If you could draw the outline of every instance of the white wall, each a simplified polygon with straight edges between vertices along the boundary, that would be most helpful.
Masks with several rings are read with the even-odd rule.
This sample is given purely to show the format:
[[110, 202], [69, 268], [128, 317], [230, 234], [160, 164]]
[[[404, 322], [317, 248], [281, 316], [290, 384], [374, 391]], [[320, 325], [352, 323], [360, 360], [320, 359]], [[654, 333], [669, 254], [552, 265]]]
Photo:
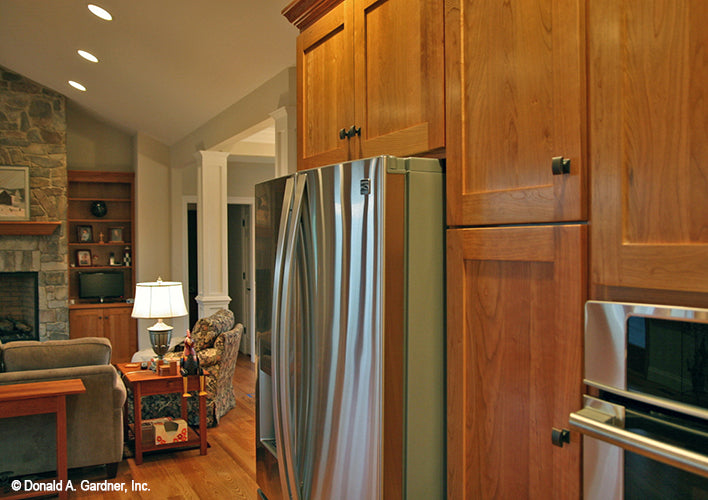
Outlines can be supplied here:
[[[136, 157], [135, 162], [136, 232], [136, 276], [137, 282], [155, 281], [159, 277], [166, 281], [181, 281], [172, 275], [171, 256], [170, 178], [169, 147], [143, 134], [138, 133], [135, 137], [134, 144]], [[138, 349], [150, 348], [150, 344], [146, 328], [155, 322], [147, 320], [138, 320]], [[178, 329], [175, 319], [166, 322], [175, 326], [175, 335], [183, 335], [182, 328]]]
[[227, 193], [228, 197], [254, 198], [254, 186], [258, 183], [273, 178], [274, 174], [275, 160], [267, 162], [228, 162]]
[[85, 110], [69, 99], [67, 99], [66, 109], [67, 125], [66, 133], [67, 159], [68, 168], [72, 170], [129, 171], [134, 171], [133, 135], [119, 128], [108, 123]]
[[284, 70], [248, 95], [231, 106], [175, 144], [170, 148], [171, 164], [174, 168], [180, 168], [195, 162], [194, 155], [197, 151], [208, 150], [234, 136], [260, 123], [281, 107], [296, 107], [296, 71], [294, 66]]
[[[292, 67], [284, 70], [247, 96], [240, 100], [172, 146], [170, 150], [171, 177], [172, 259], [172, 280], [188, 283], [188, 274], [186, 248], [187, 237], [186, 202], [195, 200], [197, 193], [197, 152], [210, 149], [219, 150], [216, 146], [268, 119], [271, 113], [284, 106], [294, 108], [296, 104], [296, 69]], [[228, 180], [229, 186], [227, 191], [228, 197], [253, 197], [253, 185], [261, 180], [273, 177], [274, 163], [259, 163], [254, 167], [245, 166], [240, 172], [242, 162], [233, 163], [229, 162]], [[177, 321], [173, 321], [173, 325], [177, 332]]]

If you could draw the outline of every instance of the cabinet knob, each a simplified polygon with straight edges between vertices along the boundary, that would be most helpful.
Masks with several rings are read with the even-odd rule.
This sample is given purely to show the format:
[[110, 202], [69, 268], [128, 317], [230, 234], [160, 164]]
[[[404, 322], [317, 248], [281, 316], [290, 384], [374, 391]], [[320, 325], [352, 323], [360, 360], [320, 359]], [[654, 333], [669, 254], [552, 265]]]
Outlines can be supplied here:
[[561, 447], [566, 443], [570, 443], [570, 430], [565, 429], [552, 428], [552, 444], [556, 446]]
[[570, 166], [571, 160], [566, 158], [559, 156], [552, 158], [552, 171], [553, 175], [557, 175], [568, 174], [570, 173]]
[[340, 129], [339, 134], [339, 138], [343, 140], [345, 138], [349, 139], [355, 136], [355, 135], [360, 136], [361, 134], [361, 128], [354, 125], [352, 125], [348, 130], [344, 128]]

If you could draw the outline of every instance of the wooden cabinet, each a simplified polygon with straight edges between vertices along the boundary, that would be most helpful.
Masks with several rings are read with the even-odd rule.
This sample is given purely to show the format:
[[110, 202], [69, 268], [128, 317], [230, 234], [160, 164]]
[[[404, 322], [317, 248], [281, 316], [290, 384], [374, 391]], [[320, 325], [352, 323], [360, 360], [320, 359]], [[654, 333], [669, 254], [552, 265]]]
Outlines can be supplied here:
[[282, 13], [301, 30], [297, 43], [298, 133], [298, 168], [303, 169], [360, 158], [386, 154], [400, 156], [441, 154], [445, 145], [444, 106], [444, 54], [443, 3], [424, 0], [365, 0], [323, 1], [299, 0], [290, 4]]
[[[133, 250], [134, 232], [134, 174], [129, 172], [78, 171], [68, 170], [68, 217], [70, 328], [70, 338], [97, 335], [109, 338], [113, 346], [113, 361], [129, 361], [137, 346], [137, 324], [129, 317], [133, 306], [126, 304], [125, 300], [134, 296], [135, 279]], [[93, 287], [93, 291], [82, 290], [80, 286], [83, 277], [99, 277], [97, 273], [119, 277], [122, 282], [122, 290], [116, 290], [115, 285], [102, 297], [101, 287], [106, 288], [105, 282]], [[105, 213], [92, 208], [97, 200], [104, 203]], [[116, 302], [115, 304], [100, 304], [103, 297]]]
[[[577, 0], [558, 2], [547, 0], [513, 0], [505, 2], [475, 2], [471, 0], [447, 0], [445, 6], [446, 126], [448, 225], [462, 226], [586, 220], [587, 214], [585, 147], [585, 2]], [[552, 160], [555, 156], [570, 159], [569, 173], [553, 175]]]
[[504, 498], [580, 498], [580, 436], [572, 432], [570, 442], [561, 448], [551, 444], [552, 427], [567, 428], [568, 414], [581, 407], [583, 308], [586, 284], [586, 225], [555, 225], [551, 226], [458, 229], [447, 231], [448, 343], [448, 498], [461, 499]]
[[132, 304], [88, 304], [71, 308], [69, 313], [71, 338], [90, 337], [96, 336], [109, 338], [112, 345], [112, 363], [129, 362], [137, 349], [137, 323], [135, 319], [131, 318]]
[[708, 3], [683, 1], [641, 2], [621, 2], [603, 0], [589, 3], [588, 18], [590, 160], [592, 165], [592, 200], [591, 277], [594, 297], [615, 300], [661, 301], [694, 306], [708, 304], [708, 299], [694, 292], [708, 293], [708, 212], [706, 201], [708, 189], [708, 64], [705, 51], [708, 46]]

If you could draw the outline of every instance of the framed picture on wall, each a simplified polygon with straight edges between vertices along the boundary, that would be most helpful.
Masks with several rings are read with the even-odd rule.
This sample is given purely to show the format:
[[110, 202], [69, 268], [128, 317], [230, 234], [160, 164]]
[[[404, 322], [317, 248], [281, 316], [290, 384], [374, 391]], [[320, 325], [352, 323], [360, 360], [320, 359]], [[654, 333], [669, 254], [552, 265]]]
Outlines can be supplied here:
[[90, 250], [77, 250], [77, 265], [81, 267], [90, 266], [92, 265], [92, 258]]
[[18, 167], [14, 166], [0, 166], [0, 220], [13, 221], [28, 221], [30, 216], [29, 167], [23, 166]]

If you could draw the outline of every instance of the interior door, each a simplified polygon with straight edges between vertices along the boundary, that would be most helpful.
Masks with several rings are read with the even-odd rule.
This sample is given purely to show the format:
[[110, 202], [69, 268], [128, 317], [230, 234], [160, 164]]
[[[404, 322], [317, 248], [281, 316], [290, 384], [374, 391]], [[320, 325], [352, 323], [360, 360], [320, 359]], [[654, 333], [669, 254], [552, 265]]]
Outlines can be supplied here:
[[241, 218], [242, 222], [241, 227], [241, 250], [242, 274], [241, 285], [243, 301], [242, 310], [242, 322], [244, 326], [246, 336], [241, 349], [245, 354], [249, 354], [254, 350], [253, 341], [252, 308], [253, 303], [252, 282], [253, 279], [251, 269], [252, 258], [251, 253], [251, 226], [250, 205], [243, 205], [242, 208]]

